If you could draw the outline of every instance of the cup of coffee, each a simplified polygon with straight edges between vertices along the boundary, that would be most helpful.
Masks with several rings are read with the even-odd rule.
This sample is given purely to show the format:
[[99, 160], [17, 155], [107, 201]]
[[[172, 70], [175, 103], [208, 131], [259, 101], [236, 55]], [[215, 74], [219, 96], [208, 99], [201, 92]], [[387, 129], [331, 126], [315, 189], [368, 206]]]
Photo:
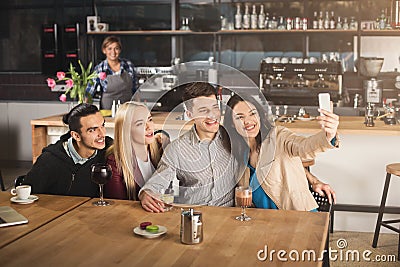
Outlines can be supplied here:
[[18, 199], [23, 200], [27, 200], [31, 193], [31, 186], [29, 185], [20, 185], [22, 186], [17, 186], [17, 187], [11, 190], [11, 194], [15, 196], [16, 195]]

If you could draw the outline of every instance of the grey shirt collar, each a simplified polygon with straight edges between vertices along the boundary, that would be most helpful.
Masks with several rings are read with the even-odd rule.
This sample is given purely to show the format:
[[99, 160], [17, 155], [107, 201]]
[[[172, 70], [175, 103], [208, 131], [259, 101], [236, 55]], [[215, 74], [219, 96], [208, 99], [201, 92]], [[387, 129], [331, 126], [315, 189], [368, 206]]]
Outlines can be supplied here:
[[67, 142], [64, 143], [64, 149], [65, 149], [67, 154], [71, 157], [75, 164], [83, 164], [88, 160], [96, 156], [97, 154], [97, 150], [95, 150], [94, 154], [88, 158], [82, 158], [78, 153], [75, 148], [73, 144], [73, 139], [74, 138], [70, 137]]

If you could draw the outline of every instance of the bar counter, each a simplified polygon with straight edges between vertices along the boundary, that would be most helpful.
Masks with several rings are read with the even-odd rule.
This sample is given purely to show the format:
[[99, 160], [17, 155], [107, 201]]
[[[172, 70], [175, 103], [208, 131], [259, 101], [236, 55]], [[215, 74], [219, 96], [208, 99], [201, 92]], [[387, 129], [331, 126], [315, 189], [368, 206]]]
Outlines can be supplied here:
[[[346, 134], [368, 135], [391, 136], [400, 136], [400, 125], [385, 125], [383, 121], [375, 120], [375, 127], [366, 127], [364, 124], [364, 117], [358, 116], [340, 116], [339, 134]], [[59, 133], [59, 135], [66, 132], [67, 128], [62, 121], [62, 115], [56, 115], [39, 119], [31, 120], [32, 132], [32, 151], [33, 163], [46, 145], [50, 143], [48, 139], [49, 131]], [[167, 131], [177, 131], [179, 132], [188, 130], [192, 126], [192, 122], [182, 120], [182, 113], [169, 112], [158, 113], [156, 112], [152, 114], [156, 129], [163, 129]], [[320, 127], [316, 120], [306, 121], [301, 121], [297, 120], [293, 123], [277, 123], [278, 125], [282, 125], [300, 134], [313, 134], [319, 131]], [[105, 125], [108, 130], [108, 135], [113, 134], [114, 122], [114, 118], [106, 117], [106, 124]]]

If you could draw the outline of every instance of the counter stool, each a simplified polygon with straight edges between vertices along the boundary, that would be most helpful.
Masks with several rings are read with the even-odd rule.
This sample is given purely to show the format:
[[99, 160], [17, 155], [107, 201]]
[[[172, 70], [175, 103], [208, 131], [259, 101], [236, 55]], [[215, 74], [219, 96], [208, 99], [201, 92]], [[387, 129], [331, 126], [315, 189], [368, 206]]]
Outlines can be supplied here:
[[400, 223], [400, 219], [392, 220], [382, 221], [383, 214], [385, 210], [385, 206], [389, 187], [390, 181], [392, 175], [399, 176], [400, 176], [400, 163], [394, 163], [386, 166], [386, 173], [387, 173], [385, 182], [378, 216], [372, 246], [372, 247], [376, 249], [379, 236], [381, 226], [383, 226], [389, 229], [398, 233], [399, 234], [398, 253], [398, 258], [400, 258], [400, 227], [399, 229], [392, 226], [389, 224]]

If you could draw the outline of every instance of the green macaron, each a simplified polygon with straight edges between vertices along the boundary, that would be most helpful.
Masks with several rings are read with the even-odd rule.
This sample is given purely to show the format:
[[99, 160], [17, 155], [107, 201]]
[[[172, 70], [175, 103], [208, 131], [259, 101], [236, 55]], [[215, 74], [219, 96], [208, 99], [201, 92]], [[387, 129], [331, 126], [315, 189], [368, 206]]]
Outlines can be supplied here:
[[146, 226], [146, 231], [150, 232], [151, 233], [157, 233], [159, 229], [160, 228], [156, 225], [148, 225], [150, 226]]

